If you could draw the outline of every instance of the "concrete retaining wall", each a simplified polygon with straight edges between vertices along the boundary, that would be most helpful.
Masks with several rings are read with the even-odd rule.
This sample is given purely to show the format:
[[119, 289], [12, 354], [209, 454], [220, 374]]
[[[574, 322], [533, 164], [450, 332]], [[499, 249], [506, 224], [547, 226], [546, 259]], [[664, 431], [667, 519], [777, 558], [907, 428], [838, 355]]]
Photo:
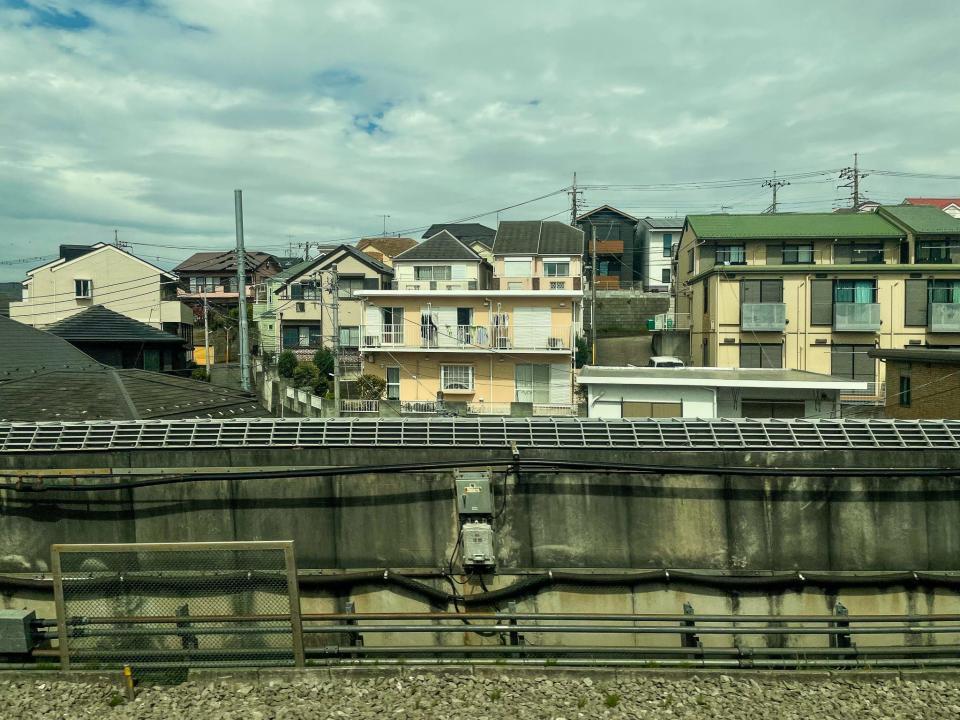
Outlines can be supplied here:
[[[647, 320], [658, 314], [668, 312], [670, 304], [669, 293], [645, 293], [629, 290], [618, 290], [602, 291], [598, 290], [596, 306], [598, 335], [623, 335], [647, 332]], [[587, 291], [584, 300], [584, 320], [589, 328], [590, 319], [590, 295]]]

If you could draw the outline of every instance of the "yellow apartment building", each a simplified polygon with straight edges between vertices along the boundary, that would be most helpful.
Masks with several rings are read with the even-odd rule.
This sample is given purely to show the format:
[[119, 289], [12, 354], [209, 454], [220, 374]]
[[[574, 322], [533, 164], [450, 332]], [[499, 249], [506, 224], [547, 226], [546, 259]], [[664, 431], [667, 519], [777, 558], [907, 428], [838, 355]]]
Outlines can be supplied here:
[[838, 214], [688, 215], [675, 258], [677, 326], [689, 328], [691, 364], [720, 367], [777, 367], [823, 373], [870, 383], [860, 401], [881, 402], [884, 391], [876, 360], [867, 353], [876, 348], [960, 348], [960, 221], [932, 207], [883, 206], [875, 213]]

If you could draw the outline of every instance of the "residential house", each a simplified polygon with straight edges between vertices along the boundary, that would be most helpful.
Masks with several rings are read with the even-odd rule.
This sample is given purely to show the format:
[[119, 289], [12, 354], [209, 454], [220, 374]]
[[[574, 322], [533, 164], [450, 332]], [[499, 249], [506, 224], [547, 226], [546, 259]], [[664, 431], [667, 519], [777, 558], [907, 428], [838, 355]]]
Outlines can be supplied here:
[[870, 356], [881, 361], [884, 371], [887, 390], [884, 412], [885, 417], [901, 419], [960, 419], [960, 349], [940, 349], [917, 347], [893, 349], [879, 349], [870, 351]]
[[579, 216], [575, 224], [584, 234], [583, 256], [588, 278], [592, 269], [595, 239], [597, 289], [629, 289], [642, 286], [642, 269], [640, 260], [638, 219], [609, 205], [603, 205]]
[[[675, 326], [689, 328], [692, 365], [751, 368], [784, 368], [823, 373], [869, 383], [859, 402], [883, 403], [883, 384], [877, 373], [877, 361], [868, 354], [875, 348], [893, 349], [914, 346], [960, 346], [960, 267], [948, 264], [947, 245], [960, 243], [960, 222], [934, 209], [944, 221], [927, 225], [925, 219], [898, 207], [873, 213], [834, 214], [691, 215], [686, 218], [677, 256], [678, 269]], [[925, 238], [937, 238], [937, 250]]]
[[9, 317], [9, 306], [11, 302], [20, 301], [22, 298], [22, 284], [19, 282], [2, 282], [0, 285], [0, 316], [4, 316]]
[[912, 197], [904, 199], [903, 204], [917, 206], [930, 206], [935, 207], [955, 218], [960, 219], [960, 198], [932, 198]]
[[[361, 327], [363, 323], [363, 301], [357, 293], [362, 290], [374, 290], [389, 287], [394, 274], [392, 269], [354, 246], [342, 245], [323, 256], [300, 264], [284, 273], [284, 280], [263, 297], [265, 309], [273, 314], [265, 318], [263, 312], [254, 312], [261, 323], [261, 341], [266, 349], [266, 335], [272, 335], [270, 346], [279, 351], [292, 350], [302, 359], [310, 359], [320, 347], [333, 348], [334, 328], [333, 310], [336, 298], [342, 366], [346, 374], [356, 374], [360, 369], [359, 353]], [[334, 268], [337, 276], [337, 291], [335, 299], [332, 286]]]
[[[382, 377], [387, 385], [385, 404], [400, 412], [434, 412], [440, 399], [445, 407], [457, 407], [459, 411], [480, 414], [511, 414], [521, 406], [525, 412], [568, 411], [573, 407], [572, 382], [575, 339], [578, 333], [582, 290], [574, 289], [571, 276], [565, 277], [565, 289], [549, 289], [553, 275], [547, 276], [543, 263], [536, 263], [537, 247], [527, 250], [527, 278], [491, 277], [491, 267], [482, 257], [447, 231], [442, 231], [393, 259], [396, 279], [391, 290], [361, 290], [365, 303], [365, 323], [361, 333], [361, 351], [364, 357], [364, 372]], [[515, 255], [495, 258], [501, 269]], [[521, 282], [523, 287], [509, 288], [510, 282]], [[570, 252], [564, 253], [565, 260], [571, 264]], [[572, 254], [579, 255], [579, 241]]]
[[639, 249], [641, 260], [641, 274], [644, 291], [665, 292], [671, 289], [673, 251], [678, 243], [683, 229], [684, 217], [662, 218], [644, 217], [639, 223], [640, 238]]
[[583, 231], [564, 223], [553, 221], [501, 221], [493, 242], [494, 268], [493, 288], [507, 290], [582, 290], [582, 263]]
[[176, 298], [180, 280], [175, 273], [164, 270], [112, 245], [98, 243], [89, 246], [61, 245], [58, 259], [28, 271], [27, 278], [22, 284], [23, 300], [10, 303], [10, 317], [27, 325], [43, 328], [97, 305], [183, 338], [192, 345], [193, 313], [189, 307]]
[[72, 345], [104, 365], [120, 368], [136, 368], [155, 371], [183, 370], [187, 365], [186, 344], [182, 337], [160, 330], [99, 305], [95, 305], [46, 327], [48, 332], [67, 341]]
[[587, 389], [587, 411], [590, 418], [645, 418], [649, 417], [708, 418], [830, 418], [840, 416], [840, 393], [863, 392], [868, 388], [865, 382], [797, 370], [764, 368], [744, 369], [722, 368], [611, 367], [586, 366], [579, 371], [578, 382]]
[[[180, 277], [184, 285], [179, 294], [181, 299], [197, 309], [198, 318], [202, 320], [201, 308], [204, 298], [211, 304], [222, 306], [237, 306], [239, 299], [237, 254], [234, 249], [229, 251], [198, 252], [179, 264], [174, 270]], [[254, 300], [255, 287], [283, 270], [280, 261], [272, 254], [254, 251], [245, 251], [245, 282], [247, 299]]]
[[62, 338], [0, 316], [0, 345], [5, 349], [0, 355], [0, 422], [71, 421], [260, 417], [270, 416], [253, 395], [193, 380], [137, 369], [119, 369], [100, 363]]
[[415, 246], [418, 242], [413, 238], [383, 236], [379, 237], [364, 238], [357, 243], [357, 248], [387, 266], [392, 268], [392, 261], [393, 257]]
[[451, 234], [488, 262], [492, 263], [493, 257], [491, 251], [496, 230], [479, 223], [441, 223], [431, 225], [423, 235], [423, 239], [429, 238], [445, 230]]

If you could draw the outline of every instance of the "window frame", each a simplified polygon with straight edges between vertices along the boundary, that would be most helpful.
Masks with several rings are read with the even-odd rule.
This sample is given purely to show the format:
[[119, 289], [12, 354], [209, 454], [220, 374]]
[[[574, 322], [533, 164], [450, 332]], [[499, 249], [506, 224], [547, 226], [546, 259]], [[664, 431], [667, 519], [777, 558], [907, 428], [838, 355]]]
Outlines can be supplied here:
[[885, 260], [884, 252], [885, 250], [883, 242], [870, 242], [866, 243], [850, 243], [850, 264], [864, 264], [869, 265], [884, 264]]
[[[944, 238], [934, 242], [934, 247], [927, 246], [923, 254], [920, 249], [924, 248], [924, 243], [932, 242], [928, 240], [918, 240], [915, 247], [915, 262], [918, 264], [951, 264], [953, 261], [951, 251], [953, 245], [950, 240]], [[929, 257], [930, 250], [936, 250], [943, 253], [941, 257], [933, 259]]]
[[671, 281], [671, 268], [661, 268], [661, 283], [670, 285]]
[[449, 265], [414, 265], [414, 280], [420, 282], [448, 281], [452, 280], [452, 267]]
[[[812, 243], [798, 243], [784, 244], [781, 251], [782, 255], [782, 265], [807, 265], [814, 264], [814, 244]], [[799, 254], [804, 251], [809, 254], [809, 260], [801, 260]], [[794, 253], [794, 259], [788, 260], [788, 252]]]
[[673, 237], [673, 233], [663, 233], [661, 238], [662, 242], [662, 257], [667, 258], [672, 257]]
[[[570, 277], [570, 260], [565, 261], [543, 261], [544, 277]], [[556, 268], [551, 272], [551, 266], [565, 266], [565, 272], [556, 272]]]
[[[513, 259], [506, 256], [503, 261], [503, 276], [506, 278], [530, 278], [533, 274], [533, 261], [530, 259]], [[525, 265], [525, 270], [520, 274], [516, 274], [510, 271], [510, 265], [523, 264]]]
[[93, 295], [93, 281], [89, 278], [74, 278], [74, 283], [75, 299], [92, 299]]
[[[387, 366], [385, 369], [385, 382], [386, 380], [385, 395], [387, 400], [392, 400], [399, 401], [400, 399], [401, 366]], [[390, 377], [391, 371], [396, 371], [396, 382], [391, 382]], [[391, 393], [391, 388], [395, 388], [395, 394]]]
[[[365, 277], [362, 275], [347, 275], [345, 276], [339, 276], [337, 280], [337, 285], [338, 299], [354, 299], [356, 290], [363, 290]], [[346, 286], [343, 284], [346, 280]]]
[[[441, 364], [440, 369], [440, 388], [442, 392], [459, 392], [466, 393], [475, 392], [475, 369], [473, 365], [460, 363], [456, 364]], [[466, 377], [457, 377], [451, 378], [449, 375], [455, 372], [457, 373], [465, 371]], [[466, 387], [459, 387], [464, 384]]]
[[911, 407], [912, 398], [911, 375], [899, 375], [898, 400], [898, 405], [901, 407]]
[[[745, 244], [717, 244], [715, 247], [715, 264], [720, 265], [746, 265], [746, 257]], [[741, 259], [737, 260], [732, 259], [731, 251], [737, 251]], [[729, 259], [721, 260], [721, 254], [727, 255]]]
[[[765, 368], [774, 369], [782, 369], [784, 360], [784, 347], [783, 343], [740, 343], [739, 350], [739, 367], [751, 369], [761, 369]], [[759, 365], [751, 365], [744, 364], [744, 348], [752, 352], [754, 348], [758, 349]], [[778, 352], [779, 364], [763, 364], [769, 357], [767, 348], [776, 348]]]

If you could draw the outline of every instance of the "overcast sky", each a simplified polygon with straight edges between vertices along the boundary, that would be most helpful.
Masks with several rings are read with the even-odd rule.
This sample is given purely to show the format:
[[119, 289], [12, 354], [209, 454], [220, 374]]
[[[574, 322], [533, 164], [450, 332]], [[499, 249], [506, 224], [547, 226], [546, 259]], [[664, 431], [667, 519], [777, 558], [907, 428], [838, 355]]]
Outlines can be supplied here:
[[[960, 1], [801, 2], [590, 2], [314, 1], [216, 0], [0, 0], [0, 261], [55, 254], [57, 244], [112, 241], [114, 227], [145, 258], [170, 267], [196, 249], [227, 248], [233, 241], [233, 188], [244, 189], [247, 247], [285, 253], [287, 241], [325, 241], [380, 232], [383, 213], [392, 232], [465, 217], [538, 197], [570, 185], [573, 170], [585, 184], [645, 184], [750, 177], [844, 167], [858, 150], [865, 168], [959, 175]], [[770, 192], [754, 185], [681, 191], [588, 190], [586, 206], [610, 203], [637, 215], [764, 210]], [[873, 176], [863, 181], [868, 196], [890, 203], [911, 194], [960, 196], [960, 182]], [[842, 195], [832, 174], [798, 182], [780, 192], [787, 211], [830, 210]], [[500, 218], [563, 218], [570, 201], [564, 193], [502, 213]], [[20, 279], [34, 263], [0, 265], [0, 280]], [[496, 214], [480, 220], [494, 226]]]

